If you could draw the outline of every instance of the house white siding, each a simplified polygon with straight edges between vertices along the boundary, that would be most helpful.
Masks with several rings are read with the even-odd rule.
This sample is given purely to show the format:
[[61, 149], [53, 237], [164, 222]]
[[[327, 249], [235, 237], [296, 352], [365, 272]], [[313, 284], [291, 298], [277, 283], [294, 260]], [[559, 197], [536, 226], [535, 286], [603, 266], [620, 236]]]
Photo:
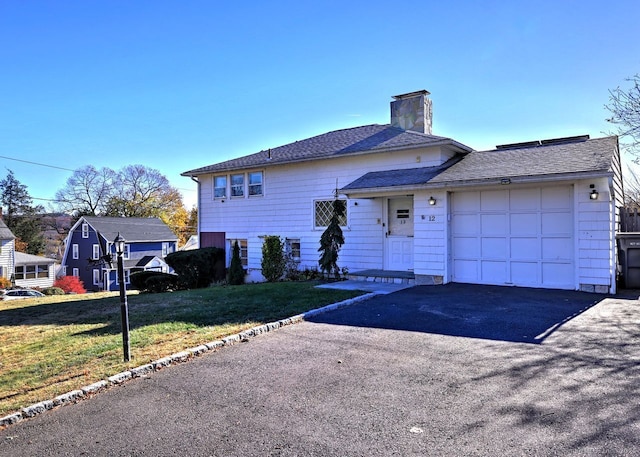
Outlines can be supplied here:
[[[447, 152], [437, 148], [406, 152], [388, 152], [383, 154], [349, 157], [331, 160], [269, 167], [264, 170], [263, 196], [213, 198], [214, 177], [222, 173], [200, 176], [200, 230], [204, 232], [225, 232], [226, 239], [247, 239], [249, 280], [261, 280], [260, 270], [262, 241], [263, 235], [278, 235], [283, 238], [298, 238], [301, 242], [301, 268], [317, 268], [319, 240], [324, 229], [314, 227], [314, 202], [318, 200], [332, 200], [336, 189], [342, 187], [367, 172], [385, 169], [402, 169], [415, 167], [417, 161], [426, 166], [438, 165]], [[348, 225], [344, 228], [345, 244], [340, 252], [339, 265], [352, 269], [383, 268], [383, 253], [381, 247], [384, 235], [384, 198], [379, 198], [348, 200], [347, 211]]]
[[14, 251], [15, 241], [13, 240], [3, 239], [5, 240], [0, 240], [0, 266], [2, 269], [2, 277], [10, 280], [14, 270]]

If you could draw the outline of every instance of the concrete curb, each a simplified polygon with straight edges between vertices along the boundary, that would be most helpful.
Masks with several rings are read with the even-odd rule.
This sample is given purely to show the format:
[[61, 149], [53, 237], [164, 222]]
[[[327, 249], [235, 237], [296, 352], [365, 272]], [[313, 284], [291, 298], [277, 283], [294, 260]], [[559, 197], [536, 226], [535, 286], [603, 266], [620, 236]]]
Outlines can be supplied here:
[[214, 351], [223, 347], [246, 341], [250, 338], [279, 329], [279, 328], [301, 322], [310, 317], [369, 299], [379, 294], [375, 292], [367, 294], [312, 310], [294, 316], [258, 326], [251, 329], [185, 350], [149, 363], [111, 376], [106, 379], [67, 393], [58, 396], [53, 399], [39, 402], [0, 418], [0, 430], [24, 420], [31, 418], [57, 407], [76, 403], [81, 400], [92, 396], [113, 386], [119, 385], [130, 380], [146, 376], [171, 365], [186, 362], [197, 356], [209, 351]]

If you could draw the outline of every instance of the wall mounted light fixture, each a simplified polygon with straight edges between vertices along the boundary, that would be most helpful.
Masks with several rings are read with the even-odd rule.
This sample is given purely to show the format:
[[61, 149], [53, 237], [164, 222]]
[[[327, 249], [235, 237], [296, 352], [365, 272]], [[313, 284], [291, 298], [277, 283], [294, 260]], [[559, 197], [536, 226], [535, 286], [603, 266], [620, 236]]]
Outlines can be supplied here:
[[599, 195], [598, 191], [595, 189], [595, 185], [591, 183], [590, 188], [592, 189], [590, 194], [589, 197], [592, 200], [597, 200]]
[[431, 196], [428, 201], [429, 205], [434, 206], [436, 203], [436, 199], [432, 196]]

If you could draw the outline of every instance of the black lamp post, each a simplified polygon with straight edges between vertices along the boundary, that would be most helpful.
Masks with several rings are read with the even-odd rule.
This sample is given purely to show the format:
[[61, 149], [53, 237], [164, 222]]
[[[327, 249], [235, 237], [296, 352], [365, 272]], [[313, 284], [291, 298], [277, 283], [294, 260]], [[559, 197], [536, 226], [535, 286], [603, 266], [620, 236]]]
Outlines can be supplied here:
[[125, 245], [125, 240], [118, 231], [117, 237], [113, 241], [116, 250], [117, 258], [117, 275], [119, 282], [120, 299], [121, 309], [121, 315], [123, 338], [123, 343], [124, 361], [126, 362], [130, 361], [129, 325], [128, 310], [125, 281], [124, 275], [123, 256]]

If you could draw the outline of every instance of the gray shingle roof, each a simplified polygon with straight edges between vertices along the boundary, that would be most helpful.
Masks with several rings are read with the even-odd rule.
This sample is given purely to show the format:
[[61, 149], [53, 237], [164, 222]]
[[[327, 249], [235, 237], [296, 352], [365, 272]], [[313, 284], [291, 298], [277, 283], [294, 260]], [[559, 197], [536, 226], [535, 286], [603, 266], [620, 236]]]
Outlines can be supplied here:
[[26, 265], [49, 264], [54, 264], [55, 260], [50, 258], [39, 256], [29, 254], [16, 251], [14, 254], [15, 256], [15, 265]]
[[127, 242], [158, 241], [176, 241], [177, 237], [164, 222], [158, 218], [132, 218], [110, 217], [98, 217], [84, 216], [83, 218], [109, 242], [113, 241], [119, 232], [124, 237]]
[[303, 161], [325, 159], [343, 155], [367, 153], [442, 145], [449, 145], [463, 152], [468, 152], [472, 149], [449, 138], [409, 131], [387, 125], [379, 125], [375, 124], [364, 126], [334, 131], [250, 155], [184, 172], [182, 176], [194, 176], [213, 172], [234, 170]]
[[614, 154], [617, 154], [618, 144], [617, 136], [590, 140], [554, 143], [548, 144], [540, 143], [536, 146], [505, 148], [481, 152], [472, 152], [457, 160], [451, 160], [439, 167], [428, 167], [403, 170], [391, 170], [368, 173], [340, 189], [348, 194], [358, 190], [386, 188], [405, 186], [439, 187], [469, 183], [480, 184], [499, 180], [503, 178], [516, 179], [527, 179], [558, 178], [575, 174], [605, 175], [611, 174]]
[[0, 239], [7, 240], [11, 240], [16, 239], [14, 235], [1, 218], [0, 220]]
[[552, 144], [521, 148], [503, 149], [481, 152], [473, 152], [467, 155], [459, 162], [450, 167], [429, 181], [430, 184], [447, 183], [466, 181], [478, 181], [505, 178], [517, 178], [550, 176], [566, 174], [587, 173], [600, 173], [605, 174], [612, 171], [613, 158], [618, 146], [617, 136], [568, 143]]

